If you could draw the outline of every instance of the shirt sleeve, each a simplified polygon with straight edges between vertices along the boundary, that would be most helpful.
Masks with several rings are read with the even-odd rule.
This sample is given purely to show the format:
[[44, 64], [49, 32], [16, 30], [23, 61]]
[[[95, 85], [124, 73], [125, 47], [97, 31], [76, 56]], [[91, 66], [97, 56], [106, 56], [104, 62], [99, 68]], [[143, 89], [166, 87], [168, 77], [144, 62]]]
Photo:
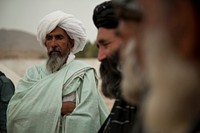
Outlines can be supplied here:
[[[106, 118], [107, 114], [101, 114], [103, 113], [101, 110], [101, 113], [99, 109], [100, 104], [105, 104], [104, 102], [100, 102], [100, 94], [98, 93], [97, 84], [94, 71], [91, 69], [87, 71], [86, 71], [82, 77], [81, 79], [80, 77], [81, 84], [79, 85], [80, 93], [80, 99], [79, 103], [75, 109], [70, 115], [66, 117], [66, 123], [65, 128], [66, 132], [70, 132], [83, 133], [81, 132], [88, 133], [96, 133], [100, 127], [101, 125], [101, 115], [105, 115]], [[107, 108], [104, 108], [105, 112], [107, 112]], [[103, 106], [106, 107], [106, 106], [107, 105]]]
[[68, 94], [64, 94], [67, 92], [63, 91], [63, 95], [62, 100], [64, 102], [71, 101], [75, 102], [76, 100], [76, 94], [78, 94], [78, 98], [80, 98], [80, 88], [79, 90], [80, 86], [81, 83], [80, 78], [75, 78], [68, 86], [64, 86], [64, 90], [67, 90], [69, 88], [78, 88], [74, 90], [77, 90], [75, 91], [74, 91]]

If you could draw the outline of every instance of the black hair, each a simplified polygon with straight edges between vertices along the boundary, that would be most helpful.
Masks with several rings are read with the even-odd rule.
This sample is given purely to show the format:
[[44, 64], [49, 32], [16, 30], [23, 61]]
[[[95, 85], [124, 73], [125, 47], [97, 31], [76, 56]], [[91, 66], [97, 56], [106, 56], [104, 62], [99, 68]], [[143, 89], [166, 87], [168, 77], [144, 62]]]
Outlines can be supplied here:
[[93, 20], [94, 24], [97, 28], [98, 30], [100, 26], [101, 27], [111, 29], [117, 28], [118, 24], [118, 20], [117, 16], [115, 12], [111, 1], [106, 1], [96, 6], [93, 12]]

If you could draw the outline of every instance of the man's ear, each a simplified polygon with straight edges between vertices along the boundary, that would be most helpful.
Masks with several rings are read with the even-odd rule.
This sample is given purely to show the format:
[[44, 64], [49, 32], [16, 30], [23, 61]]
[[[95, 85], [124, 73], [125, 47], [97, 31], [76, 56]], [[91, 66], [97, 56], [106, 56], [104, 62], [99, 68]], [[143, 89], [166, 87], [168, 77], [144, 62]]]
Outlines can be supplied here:
[[71, 48], [75, 47], [74, 46], [74, 39], [70, 39]]

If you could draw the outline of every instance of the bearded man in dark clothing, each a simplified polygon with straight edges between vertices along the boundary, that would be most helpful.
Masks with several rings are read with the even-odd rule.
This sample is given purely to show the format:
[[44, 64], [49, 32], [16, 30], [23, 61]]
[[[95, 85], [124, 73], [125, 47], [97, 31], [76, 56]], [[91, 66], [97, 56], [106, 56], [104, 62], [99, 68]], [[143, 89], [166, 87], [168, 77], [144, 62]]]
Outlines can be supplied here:
[[105, 96], [109, 98], [115, 99], [115, 102], [109, 116], [102, 126], [99, 131], [99, 133], [129, 133], [135, 123], [135, 119], [137, 110], [137, 105], [131, 104], [130, 104], [124, 100], [121, 94], [121, 83], [122, 77], [121, 73], [120, 50], [124, 48], [123, 42], [121, 38], [118, 33], [118, 19], [114, 11], [111, 1], [106, 1], [96, 6], [93, 13], [93, 21], [98, 30], [97, 38], [96, 41], [98, 49], [98, 59], [101, 63], [100, 68], [100, 73], [102, 81], [102, 91]]

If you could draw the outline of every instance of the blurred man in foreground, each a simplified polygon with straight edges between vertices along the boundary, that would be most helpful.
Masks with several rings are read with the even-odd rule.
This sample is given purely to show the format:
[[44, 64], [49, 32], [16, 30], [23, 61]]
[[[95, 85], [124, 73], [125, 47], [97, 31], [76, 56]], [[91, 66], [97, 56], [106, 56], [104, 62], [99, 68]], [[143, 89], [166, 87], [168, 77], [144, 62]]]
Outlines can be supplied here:
[[[136, 74], [133, 70], [136, 66], [132, 63], [130, 68], [127, 62], [123, 69], [128, 72], [123, 76], [130, 77], [124, 79], [126, 83], [123, 89], [124, 94], [127, 100], [134, 103], [136, 101], [133, 96], [137, 92], [145, 92], [142, 98], [142, 107], [143, 125], [144, 132], [149, 133], [198, 133], [200, 130], [200, 104], [199, 100], [200, 94], [200, 51], [199, 38], [200, 6], [199, 0], [138, 0], [139, 4], [141, 7], [142, 21], [139, 22], [139, 30], [138, 35], [135, 39], [135, 43], [130, 44], [133, 48], [131, 51], [129, 48], [129, 55], [124, 57], [128, 58], [126, 62], [137, 61], [141, 69], [145, 72], [143, 80], [138, 79], [140, 85], [146, 83], [148, 90], [145, 91], [141, 88], [135, 90], [132, 80], [128, 80]], [[118, 10], [118, 15], [127, 14], [125, 15], [132, 14], [130, 10], [126, 12], [125, 11], [121, 12]], [[120, 0], [112, 0], [114, 1], [119, 4]], [[125, 5], [121, 5], [121, 9], [125, 7]], [[129, 2], [133, 2], [135, 0], [129, 0]], [[130, 3], [128, 7], [132, 7]]]
[[122, 91], [122, 95], [125, 99], [127, 101], [130, 103], [138, 106], [137, 115], [135, 120], [135, 124], [133, 125], [132, 129], [134, 133], [142, 133], [143, 131], [141, 108], [142, 101], [147, 89], [149, 86], [146, 79], [146, 75], [144, 69], [142, 69], [142, 65], [136, 55], [138, 52], [136, 49], [136, 43], [138, 43], [138, 37], [140, 33], [141, 24], [143, 17], [141, 10], [141, 8], [136, 0], [112, 0], [113, 4], [115, 8], [115, 10], [119, 19], [119, 24], [118, 29], [119, 35], [125, 43], [125, 47], [123, 48], [121, 52], [122, 76], [122, 85], [121, 83]]
[[[151, 88], [146, 99], [144, 109], [144, 119], [146, 130], [155, 133], [184, 133], [199, 132], [200, 108], [200, 104], [199, 100], [200, 94], [200, 53], [199, 37], [200, 28], [199, 30], [200, 11], [199, 13], [200, 3], [198, 0], [175, 0], [171, 1], [167, 0], [140, 0], [140, 3], [144, 10], [144, 14], [146, 17], [144, 23], [144, 35], [142, 39], [143, 41], [143, 50], [146, 55], [145, 60], [149, 75], [149, 79], [151, 83]], [[195, 129], [197, 131], [191, 131]]]

